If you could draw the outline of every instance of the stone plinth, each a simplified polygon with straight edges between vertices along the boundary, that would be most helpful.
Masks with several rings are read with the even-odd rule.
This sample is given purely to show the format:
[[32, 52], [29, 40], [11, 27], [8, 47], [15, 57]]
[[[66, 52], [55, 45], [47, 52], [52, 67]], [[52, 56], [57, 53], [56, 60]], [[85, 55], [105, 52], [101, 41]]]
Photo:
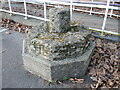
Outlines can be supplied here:
[[34, 57], [29, 54], [23, 54], [23, 58], [24, 56], [23, 60], [25, 68], [32, 73], [37, 75], [41, 77], [46, 80], [50, 81], [50, 82], [58, 80], [63, 80], [65, 76], [66, 77], [70, 77], [75, 78], [84, 76], [90, 61], [91, 56], [93, 52], [94, 46], [95, 48], [95, 43], [93, 42], [91, 42], [89, 48], [87, 48], [86, 52], [81, 56], [73, 58], [68, 58], [63, 60], [51, 61], [46, 59], [42, 57]]
[[38, 25], [40, 26], [33, 27], [31, 31], [28, 34], [27, 38], [25, 38], [24, 50], [23, 57], [23, 62], [26, 69], [31, 72], [51, 82], [55, 80], [63, 80], [64, 77], [80, 77], [84, 75], [86, 71], [90, 61], [91, 56], [95, 46], [95, 43], [90, 41], [89, 38], [91, 34], [92, 33], [88, 31], [82, 26], [71, 26], [70, 23], [70, 10], [61, 8], [58, 9], [52, 9], [51, 8], [49, 18], [50, 16], [50, 22], [42, 22]]

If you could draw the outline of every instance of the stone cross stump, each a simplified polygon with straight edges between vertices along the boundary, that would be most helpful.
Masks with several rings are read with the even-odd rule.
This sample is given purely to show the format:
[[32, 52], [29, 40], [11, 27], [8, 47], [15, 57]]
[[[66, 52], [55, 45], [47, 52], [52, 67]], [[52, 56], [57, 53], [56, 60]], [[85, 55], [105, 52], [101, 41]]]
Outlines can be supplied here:
[[68, 77], [75, 78], [84, 76], [90, 61], [91, 56], [95, 46], [95, 43], [90, 41], [89, 38], [91, 34], [89, 31], [85, 30], [86, 29], [82, 26], [74, 26], [70, 24], [70, 10], [65, 8], [54, 8], [49, 11], [49, 17], [50, 21], [48, 22], [42, 22], [41, 21], [40, 26], [36, 26], [32, 28], [25, 39], [25, 42], [23, 48], [23, 62], [26, 69], [32, 73], [37, 75], [41, 77], [46, 80], [50, 81], [50, 82], [58, 80], [62, 80], [66, 77]]

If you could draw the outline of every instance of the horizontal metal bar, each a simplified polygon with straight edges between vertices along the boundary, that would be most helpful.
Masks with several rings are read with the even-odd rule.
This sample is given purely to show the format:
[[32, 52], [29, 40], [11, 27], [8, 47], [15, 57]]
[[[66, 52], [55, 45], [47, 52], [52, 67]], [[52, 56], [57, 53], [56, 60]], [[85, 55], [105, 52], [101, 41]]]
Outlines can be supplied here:
[[[26, 0], [26, 3], [30, 3], [37, 4], [44, 3], [44, 0], [38, 0], [40, 1], [32, 0]], [[22, 0], [10, 0], [13, 2], [25, 2]]]
[[102, 29], [90, 28], [88, 28], [88, 30], [92, 30], [102, 32], [109, 33], [107, 34], [119, 35], [120, 37], [120, 33], [110, 31], [106, 30], [103, 31]]
[[[80, 6], [87, 7], [91, 7], [91, 5], [94, 9], [95, 7], [98, 8], [106, 8], [108, 6], [104, 5], [98, 5], [86, 4], [74, 4], [73, 2], [73, 6]], [[120, 10], [120, 8], [119, 7], [109, 6], [109, 10], [110, 9]]]
[[[78, 6], [91, 7], [92, 6], [93, 7], [102, 8], [106, 8], [108, 6], [104, 5], [100, 5], [88, 4], [84, 4], [76, 3], [72, 3], [73, 6]], [[69, 2], [65, 2], [55, 1], [46, 1], [47, 3], [54, 4], [58, 4], [71, 5]], [[109, 6], [109, 9], [113, 9], [120, 10], [120, 8], [118, 7], [113, 6]]]
[[[106, 8], [106, 5], [99, 5], [91, 4], [77, 3], [73, 3], [73, 6], [78, 6], [91, 7], [104, 8]], [[56, 1], [46, 1], [46, 3], [55, 4], [60, 4], [67, 5], [71, 5], [71, 3], [70, 2]], [[120, 8], [116, 6], [109, 6], [109, 10], [110, 9], [120, 10]], [[33, 1], [29, 2], [26, 0], [27, 3], [32, 3], [37, 4], [38, 0], [37, 2], [35, 1]], [[44, 0], [40, 0], [39, 3], [44, 3]], [[15, 2], [18, 0], [13, 0]], [[22, 2], [22, 1], [21, 0], [21, 2]]]
[[45, 19], [40, 17], [29, 15], [28, 15], [21, 13], [15, 12], [11, 12], [7, 10], [0, 9], [0, 11], [10, 13], [19, 15], [24, 16], [25, 16], [37, 19], [46, 21], [50, 21], [47, 19]]
[[[108, 13], [108, 15], [117, 16], [115, 17], [120, 17], [120, 15], [112, 14]], [[94, 12], [94, 11], [91, 13], [100, 14], [106, 14], [104, 13]]]
[[[85, 12], [89, 12], [91, 11], [77, 9], [72, 9], [75, 11], [81, 11]], [[91, 13], [98, 14], [106, 14], [101, 12], [96, 12], [92, 11]], [[120, 15], [112, 14], [107, 13], [109, 14], [107, 15], [117, 16], [115, 17], [120, 17]]]
[[3, 31], [7, 31], [7, 29], [2, 29], [1, 31], [0, 29], [0, 33], [5, 32]]

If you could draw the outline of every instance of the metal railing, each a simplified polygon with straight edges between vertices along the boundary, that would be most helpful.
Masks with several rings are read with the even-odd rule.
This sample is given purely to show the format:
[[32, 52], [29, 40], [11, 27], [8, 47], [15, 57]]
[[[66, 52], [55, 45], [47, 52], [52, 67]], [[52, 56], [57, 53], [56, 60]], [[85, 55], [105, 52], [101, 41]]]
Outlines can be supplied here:
[[[89, 4], [87, 3], [85, 4], [85, 2], [83, 2], [84, 3], [84, 7], [91, 7], [91, 9], [89, 11], [87, 10], [76, 9], [74, 6], [73, 10], [76, 10], [77, 11], [89, 12], [91, 16], [93, 12], [94, 14], [105, 14], [104, 12], [95, 12], [95, 11], [93, 11], [93, 8], [102, 8], [102, 9], [106, 9], [108, 7], [106, 6], [108, 4], [104, 5], [105, 3], [103, 3], [103, 6], [102, 3], [98, 3], [98, 2], [93, 3], [94, 2], [94, 0], [91, 1], [91, 3], [93, 3], [95, 5]], [[111, 18], [112, 16], [116, 16], [117, 18], [120, 17], [120, 15], [113, 14], [113, 10], [120, 10], [120, 8], [117, 6], [118, 4], [116, 6], [112, 6], [110, 5], [108, 6], [110, 10], [111, 9], [111, 13], [108, 13], [108, 15], [110, 15]], [[113, 0], [113, 1], [111, 1], [112, 2], [112, 5], [114, 5], [115, 4], [115, 1]], [[80, 5], [80, 6], [83, 6], [83, 5]], [[96, 5], [98, 3], [98, 5]], [[96, 4], [95, 3], [96, 3]], [[100, 4], [101, 4], [101, 5]]]
[[[42, 3], [44, 7], [44, 18], [36, 16], [30, 15], [27, 13], [26, 3], [30, 3], [29, 2], [28, 0], [23, 0], [25, 13], [21, 13], [12, 11], [11, 5], [11, 1], [17, 1], [15, 0], [8, 0], [9, 8], [9, 10], [5, 10], [1, 8], [0, 11], [10, 13], [10, 15], [15, 14], [21, 15], [26, 17], [25, 18], [26, 20], [28, 16], [29, 17], [41, 20], [48, 21], [50, 20], [48, 19], [47, 18], [47, 12], [46, 14], [47, 9], [48, 8], [46, 8], [48, 4], [52, 4], [59, 5], [57, 4], [65, 5], [69, 5], [70, 6], [70, 10], [71, 20], [72, 22], [72, 19], [73, 11], [76, 10], [74, 7], [75, 6], [90, 7], [91, 8], [90, 11], [87, 12], [90, 12], [90, 15], [93, 15], [91, 14], [96, 12], [93, 12], [93, 8], [95, 7], [100, 8], [105, 8], [106, 10], [107, 11], [103, 14], [105, 14], [102, 27], [101, 29], [91, 28], [88, 29], [92, 30], [99, 31], [103, 33], [105, 32], [106, 33], [115, 34], [116, 35], [120, 35], [118, 32], [114, 32], [106, 30], [105, 30], [107, 18], [108, 15], [112, 16], [113, 15], [115, 14], [111, 14], [113, 13], [113, 10], [120, 10], [120, 8], [115, 6], [110, 6], [110, 0], [107, 0], [107, 5], [100, 5], [90, 4], [78, 3], [74, 3], [74, 1], [72, 0], [70, 2], [56, 1], [41, 0], [38, 0], [40, 1], [36, 3]], [[108, 12], [109, 8], [110, 9], [111, 9], [111, 13], [109, 15]], [[119, 17], [119, 15], [117, 15], [115, 16]], [[113, 3], [114, 5], [114, 0]], [[97, 13], [100, 14], [102, 13]], [[93, 3], [93, 0], [92, 1]]]
[[11, 2], [11, 1], [15, 1], [13, 0], [8, 0], [9, 8], [9, 10], [5, 10], [1, 8], [0, 11], [10, 13], [10, 15], [15, 14], [23, 16], [25, 16], [25, 19], [27, 19], [27, 17], [33, 18], [46, 21], [49, 21], [46, 16], [46, 1], [45, 0], [40, 2], [43, 3], [44, 5], [44, 18], [31, 15], [30, 16], [27, 12], [26, 2], [27, 4], [26, 0], [23, 1], [24, 5], [24, 7], [25, 13], [21, 13], [12, 11]]

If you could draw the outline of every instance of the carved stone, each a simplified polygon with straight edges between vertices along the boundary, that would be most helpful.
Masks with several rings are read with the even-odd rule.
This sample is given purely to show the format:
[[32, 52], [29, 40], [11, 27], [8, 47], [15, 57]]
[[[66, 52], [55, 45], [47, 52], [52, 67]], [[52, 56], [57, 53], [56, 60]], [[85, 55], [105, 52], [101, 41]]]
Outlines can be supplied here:
[[74, 26], [70, 25], [70, 10], [65, 8], [66, 9], [62, 8], [56, 9], [57, 8], [49, 10], [50, 14], [49, 16], [50, 20], [49, 22], [42, 22], [41, 21], [40, 26], [33, 27], [31, 31], [28, 34], [27, 38], [25, 38], [24, 50], [23, 57], [24, 65], [27, 70], [32, 72], [51, 82], [54, 80], [61, 80], [65, 77], [80, 77], [84, 75], [86, 71], [89, 64], [92, 53], [95, 46], [95, 43], [90, 41], [89, 38], [91, 34], [91, 32], [84, 29], [86, 28], [82, 26]]

